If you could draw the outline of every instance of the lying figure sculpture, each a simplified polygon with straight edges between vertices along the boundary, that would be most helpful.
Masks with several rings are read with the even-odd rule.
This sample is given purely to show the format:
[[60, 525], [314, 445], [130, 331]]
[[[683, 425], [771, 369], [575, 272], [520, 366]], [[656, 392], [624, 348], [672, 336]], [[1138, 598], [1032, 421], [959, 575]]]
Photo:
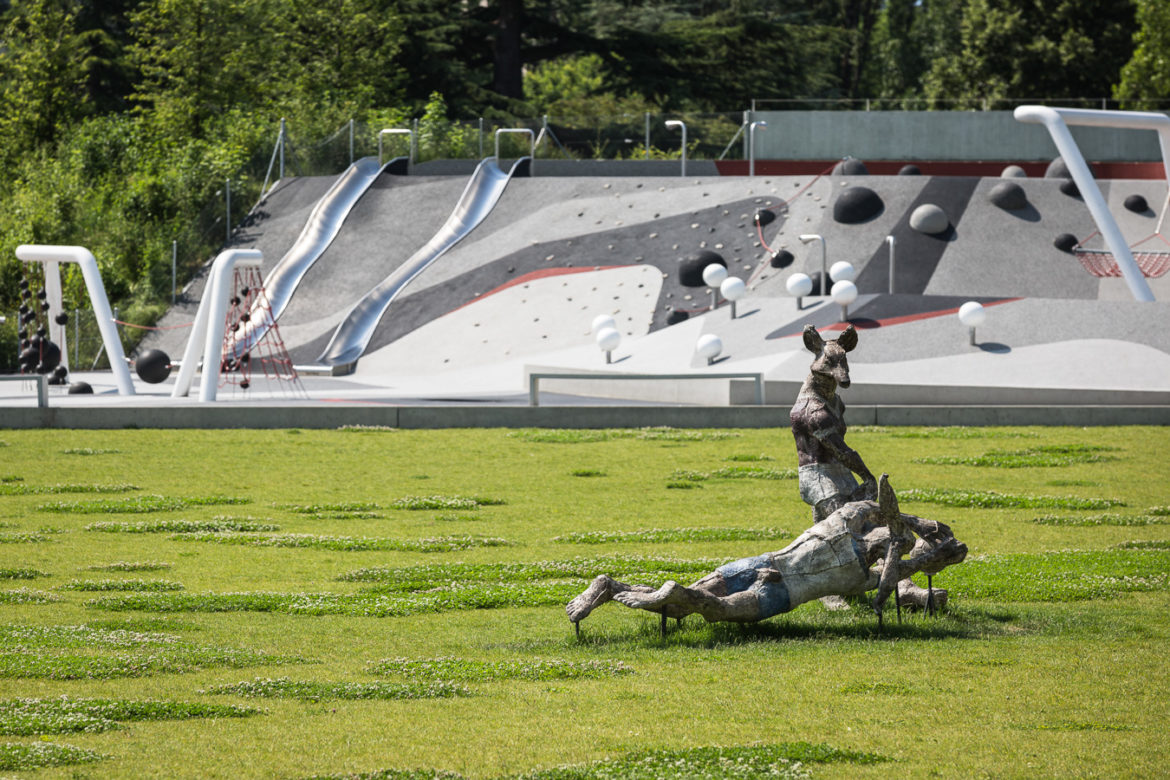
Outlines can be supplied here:
[[884, 604], [892, 592], [900, 592], [907, 601], [924, 608], [945, 605], [946, 591], [920, 589], [907, 579], [917, 572], [934, 574], [965, 559], [967, 548], [945, 524], [902, 513], [886, 474], [878, 480], [878, 501], [866, 499], [846, 503], [782, 550], [727, 563], [687, 587], [670, 580], [659, 588], [621, 583], [605, 575], [598, 576], [586, 590], [566, 605], [567, 615], [579, 633], [579, 622], [600, 605], [614, 599], [631, 608], [661, 613], [664, 633], [666, 617], [681, 618], [698, 612], [706, 621], [756, 622], [791, 610], [803, 603], [829, 595], [856, 596], [877, 589], [873, 607], [880, 621]]

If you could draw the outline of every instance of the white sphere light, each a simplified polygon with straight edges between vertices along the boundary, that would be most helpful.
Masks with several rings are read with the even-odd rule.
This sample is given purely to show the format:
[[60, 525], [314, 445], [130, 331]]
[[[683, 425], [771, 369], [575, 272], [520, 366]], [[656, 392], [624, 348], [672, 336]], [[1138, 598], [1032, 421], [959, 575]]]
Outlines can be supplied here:
[[599, 331], [605, 328], [616, 329], [616, 321], [611, 315], [605, 314], [601, 314], [594, 318], [591, 326], [591, 330], [595, 337]]
[[847, 281], [853, 282], [856, 277], [856, 269], [852, 264], [846, 261], [838, 261], [832, 265], [829, 271], [830, 277], [834, 282]]
[[621, 341], [621, 333], [612, 327], [604, 327], [597, 332], [596, 337], [597, 344], [601, 350], [608, 352], [615, 350], [619, 345]]
[[700, 337], [696, 343], [696, 351], [700, 357], [710, 360], [716, 357], [722, 352], [723, 346], [721, 339], [717, 336], [713, 334], [707, 334]]
[[813, 286], [811, 278], [807, 275], [803, 273], [797, 273], [790, 275], [786, 282], [786, 288], [789, 294], [796, 297], [801, 297], [809, 295], [811, 293]]
[[965, 303], [959, 308], [958, 317], [963, 325], [973, 328], [983, 325], [986, 320], [986, 311], [980, 303], [971, 301]]
[[854, 302], [858, 296], [858, 291], [856, 285], [851, 281], [843, 280], [835, 283], [832, 288], [831, 292], [831, 296], [836, 303], [843, 306], [846, 306]]
[[702, 276], [704, 283], [712, 287], [719, 286], [728, 276], [728, 271], [723, 265], [716, 263], [711, 263], [703, 269]]
[[746, 286], [743, 280], [737, 277], [727, 277], [720, 285], [720, 292], [723, 297], [730, 301], [735, 301], [741, 299], [746, 293]]

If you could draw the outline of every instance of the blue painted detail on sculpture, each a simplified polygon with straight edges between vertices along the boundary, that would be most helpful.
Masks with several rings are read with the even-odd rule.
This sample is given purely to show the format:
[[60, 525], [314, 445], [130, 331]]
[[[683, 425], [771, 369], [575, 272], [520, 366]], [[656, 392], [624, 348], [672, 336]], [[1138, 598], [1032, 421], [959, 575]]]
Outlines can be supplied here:
[[788, 589], [782, 581], [771, 581], [759, 585], [756, 589], [759, 601], [760, 615], [759, 619], [763, 619], [787, 612], [793, 608]]
[[720, 567], [715, 571], [724, 578], [723, 579], [729, 594], [742, 592], [748, 590], [755, 583], [757, 576], [757, 570], [771, 567], [771, 557], [769, 553], [737, 560]]

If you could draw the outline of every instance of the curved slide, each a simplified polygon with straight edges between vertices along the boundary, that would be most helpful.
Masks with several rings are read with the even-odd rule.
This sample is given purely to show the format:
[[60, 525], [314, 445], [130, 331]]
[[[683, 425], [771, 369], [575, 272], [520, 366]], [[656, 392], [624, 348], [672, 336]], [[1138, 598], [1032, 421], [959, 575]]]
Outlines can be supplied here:
[[386, 310], [403, 289], [419, 274], [467, 235], [486, 218], [498, 201], [510, 179], [526, 170], [532, 158], [519, 158], [506, 173], [498, 165], [495, 157], [481, 160], [464, 190], [454, 210], [440, 230], [404, 263], [354, 305], [340, 324], [317, 362], [329, 366], [347, 365], [356, 361], [363, 353]]
[[257, 301], [249, 318], [244, 336], [238, 340], [234, 357], [247, 351], [263, 337], [273, 322], [279, 319], [305, 274], [337, 236], [351, 210], [382, 172], [388, 169], [403, 172], [408, 158], [395, 158], [381, 166], [373, 156], [356, 160], [347, 168], [314, 207], [303, 229], [293, 245], [266, 276], [264, 284], [265, 297], [271, 310], [271, 318], [261, 308], [262, 301]]

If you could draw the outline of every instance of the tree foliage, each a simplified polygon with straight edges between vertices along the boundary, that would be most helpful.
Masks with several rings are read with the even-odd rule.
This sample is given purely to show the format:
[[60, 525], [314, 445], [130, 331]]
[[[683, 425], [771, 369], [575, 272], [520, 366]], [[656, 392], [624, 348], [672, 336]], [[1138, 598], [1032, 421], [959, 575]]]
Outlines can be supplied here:
[[1170, 4], [1160, 0], [1139, 0], [1137, 15], [1138, 29], [1134, 38], [1135, 48], [1133, 56], [1121, 71], [1121, 79], [1113, 94], [1127, 108], [1146, 109], [1164, 107], [1164, 103], [1170, 96]]

